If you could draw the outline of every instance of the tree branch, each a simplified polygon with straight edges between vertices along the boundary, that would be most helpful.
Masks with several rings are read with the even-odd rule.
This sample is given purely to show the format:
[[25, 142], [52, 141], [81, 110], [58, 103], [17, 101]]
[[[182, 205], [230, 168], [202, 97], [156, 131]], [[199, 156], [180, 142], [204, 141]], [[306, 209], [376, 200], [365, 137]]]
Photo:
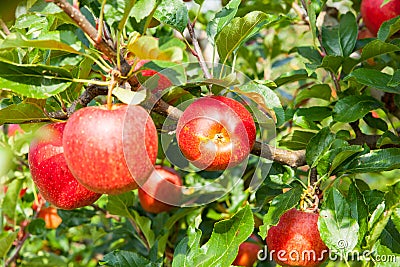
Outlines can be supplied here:
[[205, 76], [207, 79], [211, 79], [212, 77], [205, 62], [205, 60], [201, 49], [199, 43], [195, 34], [194, 27], [195, 22], [191, 23], [189, 22], [187, 26], [188, 31], [190, 36], [191, 37], [194, 48], [194, 51], [191, 49], [192, 54], [197, 58], [200, 66], [203, 71]]

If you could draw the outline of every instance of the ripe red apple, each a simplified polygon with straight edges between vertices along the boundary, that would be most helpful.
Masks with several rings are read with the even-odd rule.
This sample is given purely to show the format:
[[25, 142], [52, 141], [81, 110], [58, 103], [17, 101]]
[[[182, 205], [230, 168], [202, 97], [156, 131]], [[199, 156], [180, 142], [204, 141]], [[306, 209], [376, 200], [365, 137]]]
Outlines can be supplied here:
[[66, 161], [71, 171], [78, 181], [94, 192], [110, 194], [120, 194], [135, 189], [146, 181], [152, 171], [157, 156], [158, 142], [157, 132], [153, 121], [145, 109], [139, 106], [113, 105], [111, 111], [105, 106], [85, 107], [72, 114], [68, 120], [64, 132], [63, 143]]
[[364, 24], [370, 31], [375, 37], [382, 23], [399, 15], [400, 15], [400, 0], [392, 0], [388, 3], [382, 7], [383, 0], [363, 0], [361, 3], [361, 9], [360, 9]]
[[138, 193], [139, 198], [142, 208], [146, 211], [153, 213], [158, 213], [171, 210], [174, 206], [179, 204], [182, 194], [180, 187], [182, 184], [182, 180], [178, 173], [174, 169], [163, 166], [157, 165], [152, 173], [144, 185], [139, 188]]
[[89, 205], [96, 201], [102, 195], [91, 191], [86, 188], [77, 181], [70, 171], [64, 157], [64, 150], [62, 144], [63, 133], [65, 128], [66, 123], [62, 122], [59, 123], [49, 124], [42, 127], [38, 130], [36, 138], [31, 141], [28, 158], [32, 178], [42, 196], [50, 203], [59, 208], [69, 210]]
[[179, 120], [177, 127], [177, 136], [178, 144], [184, 156], [191, 161], [193, 165], [201, 169], [212, 170], [223, 170], [229, 167], [233, 167], [239, 164], [248, 156], [254, 144], [256, 136], [256, 127], [250, 112], [238, 101], [222, 96], [207, 96], [198, 99], [188, 106]]
[[239, 250], [237, 255], [232, 265], [237, 266], [253, 267], [254, 263], [258, 260], [258, 255], [259, 251], [263, 248], [256, 242], [258, 242], [258, 238], [253, 234], [249, 239], [251, 240], [244, 242], [239, 246]]
[[57, 210], [56, 208], [52, 207], [47, 207], [40, 210], [37, 217], [40, 218], [42, 218], [45, 222], [45, 227], [48, 229], [56, 229], [62, 222], [62, 218], [58, 215]]
[[22, 133], [24, 133], [24, 131], [20, 126], [19, 124], [9, 124], [8, 127], [8, 134], [7, 132], [8, 137], [16, 136], [17, 132]]
[[300, 266], [311, 267], [318, 266], [324, 262], [328, 256], [328, 248], [321, 239], [320, 236], [317, 224], [319, 215], [315, 213], [304, 212], [293, 208], [282, 215], [278, 224], [269, 229], [266, 240], [269, 252], [277, 263], [283, 266]]

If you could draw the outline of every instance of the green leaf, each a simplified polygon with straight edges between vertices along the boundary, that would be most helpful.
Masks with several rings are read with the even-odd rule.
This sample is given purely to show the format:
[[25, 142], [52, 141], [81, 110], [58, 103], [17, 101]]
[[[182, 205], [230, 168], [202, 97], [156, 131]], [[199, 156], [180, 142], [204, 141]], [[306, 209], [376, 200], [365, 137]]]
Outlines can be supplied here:
[[382, 103], [372, 97], [363, 95], [364, 96], [352, 95], [341, 99], [335, 104], [333, 117], [336, 121], [343, 122], [352, 122], [358, 120], [362, 118], [370, 111], [382, 107]]
[[16, 213], [16, 208], [19, 197], [19, 193], [22, 187], [23, 181], [22, 179], [15, 179], [8, 185], [8, 189], [6, 193], [1, 206], [4, 213], [10, 218], [14, 218]]
[[369, 126], [372, 128], [378, 129], [385, 132], [386, 131], [388, 130], [388, 126], [386, 122], [383, 119], [379, 118], [374, 118], [371, 113], [367, 113], [364, 117], [363, 119], [367, 124]]
[[328, 55], [323, 58], [322, 63], [318, 68], [323, 68], [327, 70], [334, 72], [332, 73], [337, 73], [340, 67], [343, 63], [344, 62], [344, 58], [342, 56], [338, 56]]
[[214, 229], [208, 242], [201, 247], [207, 257], [200, 259], [201, 264], [196, 266], [227, 266], [233, 262], [237, 254], [239, 245], [243, 242], [250, 236], [254, 229], [254, 223], [253, 214], [251, 211], [250, 206], [247, 205], [236, 213], [232, 218], [218, 222], [214, 225]]
[[126, 193], [117, 195], [108, 195], [107, 208], [107, 209], [111, 214], [123, 216], [130, 218], [134, 218], [133, 217], [130, 211], [130, 210], [135, 204], [137, 199], [134, 193], [134, 192], [131, 191]]
[[201, 235], [201, 231], [195, 229], [193, 232], [193, 237], [192, 239], [187, 236], [184, 237], [178, 244], [175, 249], [174, 254], [172, 265], [172, 267], [180, 267], [193, 266], [191, 261], [193, 256], [201, 253], [201, 251], [199, 247]]
[[372, 247], [376, 242], [381, 235], [389, 221], [391, 216], [392, 210], [385, 211], [385, 207], [386, 207], [384, 202], [382, 202], [382, 203], [378, 205], [376, 209], [372, 214], [370, 219], [368, 223], [369, 229], [369, 234], [366, 238], [367, 244], [368, 247]]
[[4, 258], [7, 254], [9, 250], [10, 250], [15, 239], [17, 238], [18, 232], [7, 232], [6, 234], [2, 234], [0, 240], [0, 258]]
[[339, 254], [344, 255], [349, 252], [352, 252], [358, 243], [359, 226], [356, 219], [352, 217], [350, 206], [346, 200], [336, 188], [332, 188], [325, 195], [318, 223], [318, 227], [320, 232], [321, 238], [330, 249]]
[[287, 148], [293, 150], [297, 150], [306, 149], [307, 145], [312, 137], [316, 135], [315, 131], [308, 130], [304, 129], [294, 129], [291, 133], [285, 136], [279, 141], [279, 145]]
[[382, 245], [386, 246], [388, 248], [393, 252], [399, 254], [400, 252], [400, 234], [398, 230], [396, 228], [392, 220], [390, 219], [383, 230], [379, 238], [380, 240]]
[[303, 193], [303, 187], [297, 186], [288, 191], [275, 197], [272, 201], [267, 214], [263, 218], [263, 224], [260, 228], [260, 235], [264, 240], [266, 236], [268, 231], [271, 226], [276, 225], [279, 221], [280, 217], [287, 211], [299, 204], [301, 197]]
[[359, 68], [350, 73], [344, 80], [350, 80], [348, 79], [354, 80], [360, 84], [375, 88], [384, 92], [399, 94], [400, 92], [400, 85], [394, 87], [387, 85], [391, 83], [392, 76], [388, 74], [380, 72], [379, 70], [371, 69]]
[[152, 222], [152, 220], [148, 217], [144, 216], [140, 216], [138, 212], [136, 210], [132, 209], [132, 212], [134, 216], [134, 220], [137, 225], [140, 229], [141, 231], [144, 235], [148, 243], [149, 247], [152, 247], [154, 244], [155, 239], [155, 235], [151, 228]]
[[217, 13], [216, 12], [215, 16], [207, 25], [206, 31], [211, 44], [214, 44], [216, 38], [221, 31], [235, 16], [239, 6], [241, 2], [241, 0], [232, 0]]
[[45, 225], [45, 221], [42, 219], [33, 219], [29, 224], [27, 228], [28, 232], [33, 235], [40, 235], [44, 233], [45, 233], [46, 230]]
[[376, 144], [378, 148], [379, 148], [386, 145], [400, 145], [400, 137], [394, 134], [393, 132], [388, 131], [381, 135], [381, 136], [378, 140]]
[[393, 44], [387, 43], [381, 40], [377, 39], [370, 42], [362, 49], [361, 59], [360, 60], [362, 61], [381, 55], [388, 53], [399, 51], [400, 51], [400, 47], [397, 46]]
[[358, 188], [355, 184], [356, 183], [351, 183], [349, 189], [347, 197], [347, 200], [350, 206], [351, 213], [351, 217], [357, 220], [359, 227], [359, 233], [358, 244], [362, 244], [361, 243], [368, 229], [368, 208], [365, 202], [365, 200], [362, 194]]
[[25, 100], [24, 102], [17, 104], [13, 104], [7, 107], [0, 110], [0, 125], [7, 123], [13, 123], [17, 124], [25, 122], [36, 121], [48, 120], [48, 118], [43, 111], [43, 106], [39, 103], [33, 101], [29, 101]]
[[304, 100], [312, 98], [316, 98], [325, 100], [329, 101], [331, 96], [331, 88], [326, 84], [316, 84], [306, 89], [302, 89], [297, 95], [295, 99], [295, 103], [296, 105], [300, 103]]
[[29, 40], [22, 35], [18, 33], [12, 33], [6, 37], [3, 41], [0, 42], [0, 50], [9, 49], [14, 49], [20, 47], [31, 48], [31, 47], [43, 49], [56, 50], [63, 51], [75, 54], [83, 55], [83, 53], [79, 51], [79, 47], [75, 46], [78, 50], [63, 41], [66, 38], [70, 36], [67, 36], [73, 33], [69, 32], [53, 32], [41, 37], [41, 39]]
[[254, 11], [249, 13], [243, 18], [235, 18], [227, 25], [222, 29], [216, 40], [217, 50], [223, 64], [225, 64], [228, 59], [239, 47], [243, 43], [251, 37], [264, 25], [268, 22], [271, 22], [274, 16], [265, 14], [265, 13], [258, 11]]
[[363, 194], [365, 201], [368, 206], [368, 210], [370, 214], [371, 214], [384, 199], [385, 194], [381, 191], [377, 190], [366, 190], [368, 191], [364, 191]]
[[328, 55], [347, 57], [352, 53], [356, 43], [357, 39], [358, 28], [355, 16], [350, 11], [341, 17], [339, 26], [331, 27], [322, 27], [322, 43], [326, 50]]
[[143, 19], [148, 17], [156, 7], [157, 3], [157, 1], [155, 0], [137, 0], [135, 4], [131, 10], [130, 15], [131, 16], [132, 16], [137, 20], [135, 21], [139, 22]]
[[340, 171], [343, 164], [347, 160], [354, 155], [362, 151], [364, 149], [360, 146], [349, 146], [347, 143], [346, 145], [332, 149], [330, 150], [321, 157], [317, 170], [320, 175], [328, 174], [330, 176]]
[[327, 152], [335, 138], [335, 135], [331, 133], [329, 127], [325, 127], [316, 134], [309, 142], [306, 149], [306, 160], [308, 164], [311, 168], [317, 166], [318, 162], [323, 155]]
[[384, 22], [381, 26], [378, 32], [377, 36], [380, 40], [384, 41], [391, 37], [393, 35], [400, 30], [400, 16], [398, 16], [394, 18]]
[[72, 77], [69, 71], [59, 67], [36, 64], [29, 64], [23, 65], [4, 61], [0, 61], [0, 83], [3, 88], [12, 90], [12, 91], [28, 97], [43, 99], [57, 94], [65, 90], [70, 86]]
[[308, 74], [306, 70], [302, 69], [297, 70], [293, 71], [286, 73], [285, 73], [278, 77], [275, 81], [276, 85], [279, 87], [287, 83], [289, 83], [301, 80], [309, 79], [313, 79], [317, 78], [316, 74], [314, 73], [311, 75]]
[[160, 263], [154, 263], [152, 262], [148, 259], [142, 256], [137, 253], [132, 251], [128, 251], [118, 250], [119, 251], [114, 251], [105, 255], [103, 259], [100, 263], [101, 265], [105, 265], [115, 267], [160, 267], [163, 265]]
[[318, 106], [311, 106], [313, 107], [305, 108], [300, 108], [296, 111], [295, 115], [297, 116], [301, 116], [305, 117], [306, 120], [311, 121], [321, 121], [326, 118], [332, 115], [332, 110], [330, 107]]
[[285, 116], [284, 111], [279, 98], [275, 92], [266, 86], [261, 84], [258, 84], [254, 82], [249, 82], [239, 88], [241, 89], [235, 88], [233, 91], [237, 92], [250, 98], [256, 103], [263, 107], [267, 111], [272, 111], [271, 114], [274, 118], [277, 126], [281, 125], [285, 120]]
[[170, 26], [182, 33], [185, 29], [187, 25], [189, 20], [187, 7], [186, 7], [185, 3], [179, 0], [162, 0], [155, 13], [154, 17], [161, 22]]
[[382, 149], [374, 150], [366, 154], [356, 157], [346, 168], [345, 172], [351, 174], [358, 173], [379, 172], [383, 171], [387, 171], [400, 168], [400, 148], [388, 148], [386, 149]]

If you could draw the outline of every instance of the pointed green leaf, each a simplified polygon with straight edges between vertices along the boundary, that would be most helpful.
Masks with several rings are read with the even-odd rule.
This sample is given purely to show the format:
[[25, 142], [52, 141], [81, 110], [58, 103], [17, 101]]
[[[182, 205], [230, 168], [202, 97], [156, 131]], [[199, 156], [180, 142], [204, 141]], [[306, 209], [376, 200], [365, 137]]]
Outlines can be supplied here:
[[227, 25], [222, 29], [216, 40], [217, 50], [222, 62], [225, 63], [228, 59], [239, 47], [243, 43], [251, 37], [264, 25], [268, 22], [271, 22], [275, 17], [264, 13], [259, 11], [252, 11], [242, 18], [235, 18]]
[[127, 251], [119, 250], [118, 251], [114, 251], [105, 255], [103, 259], [100, 263], [101, 265], [105, 265], [115, 267], [160, 267], [163, 265], [160, 263], [154, 263], [152, 262], [148, 259], [135, 252], [131, 251]]
[[28, 97], [43, 99], [57, 94], [65, 90], [70, 86], [72, 77], [69, 71], [63, 68], [37, 64], [25, 64], [27, 65], [13, 63], [4, 61], [0, 61], [0, 83], [3, 88], [12, 90], [12, 91]]
[[382, 103], [372, 97], [368, 96], [362, 96], [352, 95], [341, 99], [335, 104], [333, 117], [336, 121], [343, 122], [352, 122], [362, 118], [371, 110], [377, 109], [382, 107]]
[[297, 186], [284, 193], [277, 196], [273, 199], [266, 215], [264, 215], [263, 224], [260, 228], [260, 236], [264, 239], [266, 236], [269, 228], [274, 225], [278, 223], [280, 218], [285, 212], [298, 205], [300, 201], [301, 197], [303, 193], [303, 187]]
[[161, 22], [170, 26], [182, 33], [185, 29], [189, 21], [188, 12], [187, 8], [184, 2], [179, 0], [162, 0], [155, 13], [154, 17]]
[[394, 86], [388, 86], [391, 84], [392, 76], [388, 74], [378, 71], [380, 70], [371, 69], [359, 68], [350, 73], [344, 80], [350, 80], [348, 79], [354, 80], [359, 83], [385, 92], [391, 93], [400, 94], [400, 85]]
[[304, 100], [312, 98], [316, 98], [325, 100], [329, 101], [331, 96], [331, 89], [328, 84], [316, 84], [318, 85], [314, 85], [309, 88], [302, 89], [297, 95], [295, 99], [295, 104], [298, 104]]
[[392, 52], [400, 51], [400, 47], [396, 45], [384, 42], [384, 41], [378, 39], [370, 42], [362, 49], [361, 59], [359, 60], [363, 61], [373, 57]]
[[0, 110], [0, 125], [7, 123], [13, 123], [17, 124], [25, 122], [38, 121], [48, 120], [48, 118], [44, 112], [43, 107], [40, 103], [36, 103], [32, 101], [25, 101], [18, 104], [13, 104], [7, 107]]
[[347, 255], [344, 253], [352, 252], [358, 243], [358, 238], [359, 226], [356, 219], [352, 217], [350, 206], [346, 200], [336, 188], [333, 188], [326, 193], [318, 222], [318, 227], [320, 232], [321, 238], [328, 247], [340, 255]]
[[362, 241], [362, 240], [368, 229], [368, 208], [365, 202], [365, 200], [363, 196], [357, 186], [354, 183], [350, 184], [350, 185], [347, 197], [348, 202], [350, 206], [351, 213], [351, 217], [357, 220], [359, 227], [359, 236], [358, 243], [359, 245]]
[[235, 16], [239, 6], [241, 2], [241, 0], [232, 0], [217, 13], [216, 12], [215, 16], [207, 25], [206, 31], [211, 44], [214, 44], [216, 38], [221, 31]]
[[400, 16], [398, 16], [394, 18], [384, 22], [381, 26], [378, 32], [377, 36], [380, 40], [384, 41], [391, 37], [393, 35], [400, 30]]
[[9, 232], [1, 236], [0, 241], [0, 258], [4, 258], [7, 254], [9, 250], [10, 250], [15, 239], [17, 238], [18, 232]]
[[346, 168], [345, 172], [350, 174], [353, 173], [361, 173], [376, 172], [387, 171], [400, 168], [400, 148], [388, 148], [384, 149], [374, 150], [366, 154], [356, 157]]
[[325, 127], [314, 136], [309, 142], [306, 149], [306, 160], [309, 166], [313, 167], [317, 166], [318, 162], [323, 155], [327, 152], [335, 138], [334, 134], [331, 133], [329, 127]]
[[210, 238], [207, 243], [202, 246], [200, 251], [197, 251], [194, 256], [188, 255], [193, 258], [192, 265], [190, 266], [200, 266], [204, 267], [213, 266], [229, 266], [234, 260], [238, 252], [238, 246], [250, 236], [254, 229], [254, 223], [253, 214], [249, 206], [247, 205], [236, 213], [232, 218], [218, 222], [214, 226], [214, 228]]

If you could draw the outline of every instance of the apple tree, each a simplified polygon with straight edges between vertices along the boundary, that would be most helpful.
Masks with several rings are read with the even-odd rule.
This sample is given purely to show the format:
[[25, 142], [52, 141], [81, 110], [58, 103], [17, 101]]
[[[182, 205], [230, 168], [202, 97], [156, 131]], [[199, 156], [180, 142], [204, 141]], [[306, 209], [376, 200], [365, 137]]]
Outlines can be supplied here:
[[230, 0], [192, 0], [19, 0], [2, 2], [0, 20], [0, 178], [1, 182], [0, 259], [2, 266], [209, 266], [304, 266], [396, 266], [400, 260], [400, 0]]

